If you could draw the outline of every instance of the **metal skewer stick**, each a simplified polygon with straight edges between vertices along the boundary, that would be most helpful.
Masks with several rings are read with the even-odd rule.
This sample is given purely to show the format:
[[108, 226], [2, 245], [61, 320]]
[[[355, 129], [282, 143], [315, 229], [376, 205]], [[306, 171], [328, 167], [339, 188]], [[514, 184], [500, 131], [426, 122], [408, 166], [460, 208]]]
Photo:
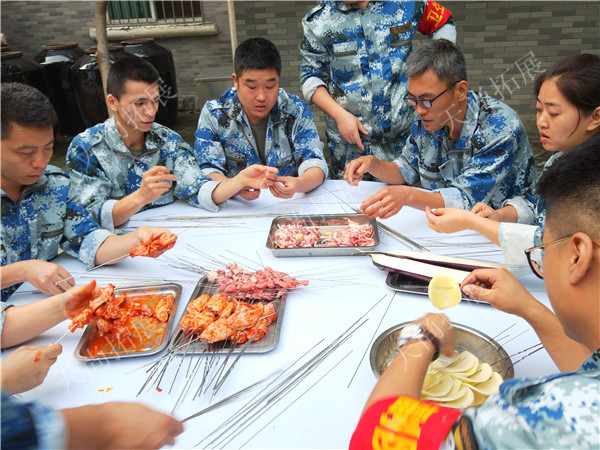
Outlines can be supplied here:
[[[380, 326], [396, 295], [396, 292], [394, 292], [387, 307], [382, 316], [377, 326], [374, 331], [373, 335], [371, 339], [366, 347], [364, 352], [360, 359], [356, 369], [353, 374], [348, 384], [347, 389], [349, 388], [361, 364], [363, 359], [371, 345]], [[388, 295], [386, 294], [380, 301]]]
[[[251, 417], [250, 411], [256, 411], [259, 404], [264, 403], [268, 403], [287, 388], [293, 387], [306, 376], [332, 352], [349, 339], [356, 330], [366, 323], [368, 319], [359, 324], [361, 318], [359, 318], [330, 344], [298, 369], [292, 373], [270, 390], [268, 394], [257, 400], [253, 400], [243, 407], [222, 425], [197, 444], [198, 445], [219, 430], [228, 423], [235, 420], [240, 417]], [[225, 430], [206, 446], [211, 447], [213, 443], [219, 440], [228, 431]], [[247, 421], [238, 422], [239, 425], [236, 430], [244, 426]]]
[[[278, 417], [295, 403], [330, 373], [343, 361], [353, 352], [351, 350], [343, 357], [330, 369], [309, 387], [297, 397], [288, 405], [275, 416]], [[244, 448], [249, 442], [270, 424], [273, 422], [269, 422], [262, 427], [245, 442], [239, 448]], [[264, 414], [264, 409], [260, 414], [260, 415]]]

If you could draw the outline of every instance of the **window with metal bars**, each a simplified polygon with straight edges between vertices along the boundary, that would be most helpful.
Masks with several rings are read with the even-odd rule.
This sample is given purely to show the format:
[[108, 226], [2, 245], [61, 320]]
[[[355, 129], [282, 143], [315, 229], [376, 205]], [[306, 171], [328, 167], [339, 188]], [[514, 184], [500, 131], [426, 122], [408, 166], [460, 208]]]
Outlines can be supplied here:
[[156, 0], [154, 1], [112, 1], [108, 2], [108, 21], [109, 25], [122, 25], [167, 24], [172, 23], [176, 24], [189, 23], [204, 23], [202, 1], [195, 1], [169, 0], [162, 1]]

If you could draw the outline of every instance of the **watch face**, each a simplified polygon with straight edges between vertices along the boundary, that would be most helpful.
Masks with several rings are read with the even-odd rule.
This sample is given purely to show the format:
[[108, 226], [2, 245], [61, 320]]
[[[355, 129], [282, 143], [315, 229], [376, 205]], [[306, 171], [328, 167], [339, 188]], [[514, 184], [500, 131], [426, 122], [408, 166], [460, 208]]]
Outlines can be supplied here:
[[414, 323], [410, 323], [403, 327], [399, 335], [399, 340], [402, 340], [414, 338], [421, 330], [421, 326], [418, 324]]

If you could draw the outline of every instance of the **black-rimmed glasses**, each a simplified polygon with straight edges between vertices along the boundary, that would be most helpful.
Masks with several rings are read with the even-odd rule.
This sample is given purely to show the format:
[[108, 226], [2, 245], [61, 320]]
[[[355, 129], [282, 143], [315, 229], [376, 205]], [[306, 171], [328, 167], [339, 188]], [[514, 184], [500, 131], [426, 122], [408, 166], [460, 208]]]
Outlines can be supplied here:
[[[544, 248], [550, 245], [558, 243], [566, 240], [572, 237], [574, 235], [570, 235], [538, 246], [537, 246], [524, 250], [530, 267], [536, 276], [543, 280], [542, 262], [544, 257]], [[593, 241], [592, 242], [593, 245], [600, 247], [600, 244]]]
[[403, 99], [406, 104], [410, 106], [414, 107], [418, 104], [424, 108], [431, 108], [434, 101], [445, 93], [454, 86], [461, 80], [458, 80], [453, 83], [449, 85], [446, 89], [439, 94], [433, 98], [429, 100], [423, 100], [412, 97], [410, 97], [408, 93]]

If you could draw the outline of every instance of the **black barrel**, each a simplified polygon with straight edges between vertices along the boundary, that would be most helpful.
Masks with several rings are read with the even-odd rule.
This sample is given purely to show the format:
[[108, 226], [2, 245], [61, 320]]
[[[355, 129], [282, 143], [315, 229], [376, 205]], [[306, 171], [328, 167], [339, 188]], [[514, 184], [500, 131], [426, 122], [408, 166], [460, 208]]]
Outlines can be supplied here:
[[58, 127], [64, 134], [75, 135], [85, 130], [86, 126], [80, 113], [77, 103], [72, 85], [70, 71], [71, 66], [85, 54], [84, 50], [79, 47], [77, 43], [71, 42], [72, 43], [50, 44], [42, 45], [41, 50], [33, 59], [42, 65], [46, 79], [48, 83], [48, 96], [56, 111], [59, 119]]
[[160, 75], [159, 85], [160, 95], [160, 103], [155, 120], [158, 123], [171, 127], [176, 121], [178, 109], [178, 98], [175, 67], [174, 61], [171, 50], [156, 43], [153, 38], [141, 38], [139, 39], [125, 40], [120, 42], [124, 47], [124, 51], [144, 59], [153, 65], [158, 71]]
[[[107, 108], [103, 89], [98, 61], [95, 56], [96, 47], [85, 49], [85, 54], [72, 65], [70, 70], [73, 89], [78, 107], [86, 127], [91, 127], [106, 120], [108, 116]], [[123, 46], [111, 45], [109, 48], [109, 58], [111, 65], [117, 60], [128, 56], [123, 50]]]
[[17, 82], [29, 85], [38, 89], [47, 96], [48, 90], [47, 84], [42, 66], [34, 60], [23, 55], [22, 51], [3, 51], [1, 54], [1, 75], [0, 77], [2, 82]]

